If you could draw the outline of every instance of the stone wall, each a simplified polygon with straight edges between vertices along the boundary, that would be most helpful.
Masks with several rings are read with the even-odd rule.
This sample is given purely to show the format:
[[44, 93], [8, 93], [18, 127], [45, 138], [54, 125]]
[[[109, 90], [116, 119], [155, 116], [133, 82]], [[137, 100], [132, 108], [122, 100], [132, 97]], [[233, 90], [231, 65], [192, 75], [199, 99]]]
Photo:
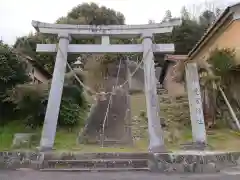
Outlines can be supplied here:
[[190, 152], [184, 151], [186, 152], [167, 153], [157, 154], [150, 155], [152, 156], [149, 159], [149, 167], [151, 171], [159, 172], [172, 173], [176, 172], [179, 173], [216, 173], [225, 168], [240, 165], [240, 153], [238, 152], [217, 152], [195, 151], [188, 151]]
[[240, 165], [240, 152], [228, 152], [194, 151], [186, 151], [182, 152], [162, 153], [158, 154], [138, 153], [87, 153], [57, 152], [48, 152], [44, 153], [30, 152], [0, 152], [0, 170], [7, 169], [13, 170], [17, 170], [22, 168], [26, 168], [38, 170], [43, 168], [44, 164], [50, 160], [63, 161], [69, 162], [69, 160], [85, 160], [86, 163], [91, 162], [95, 159], [101, 159], [101, 162], [108, 164], [108, 161], [102, 161], [105, 160], [123, 159], [127, 160], [132, 161], [140, 159], [148, 159], [148, 167], [151, 172], [168, 173], [215, 173], [220, 171], [229, 167], [235, 167]]
[[3, 169], [13, 169], [11, 170], [22, 168], [26, 168], [39, 169], [44, 159], [44, 155], [43, 153], [29, 152], [0, 152], [0, 170]]
[[173, 98], [181, 96], [183, 96], [186, 92], [184, 85], [182, 82], [177, 82], [177, 81], [174, 77], [174, 73], [175, 67], [174, 69], [175, 63], [169, 63], [166, 75], [164, 81], [164, 86], [165, 88], [168, 92], [169, 96], [173, 97]]
[[[129, 83], [130, 88], [130, 92], [144, 92], [144, 70], [142, 66], [135, 72], [136, 69], [138, 65], [139, 64], [134, 61], [129, 61], [128, 66], [130, 75], [131, 74], [135, 73], [134, 74], [130, 79], [130, 85]], [[162, 69], [161, 67], [156, 67], [155, 69], [156, 81], [158, 84], [158, 80], [161, 73]]]

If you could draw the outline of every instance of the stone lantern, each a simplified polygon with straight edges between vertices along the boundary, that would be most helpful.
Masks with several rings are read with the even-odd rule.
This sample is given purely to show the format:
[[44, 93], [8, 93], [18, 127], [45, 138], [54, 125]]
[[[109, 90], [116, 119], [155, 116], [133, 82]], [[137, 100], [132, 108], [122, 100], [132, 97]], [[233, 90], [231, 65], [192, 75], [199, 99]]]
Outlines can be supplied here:
[[78, 57], [76, 62], [74, 64], [74, 68], [83, 68], [83, 64], [81, 60], [81, 57]]

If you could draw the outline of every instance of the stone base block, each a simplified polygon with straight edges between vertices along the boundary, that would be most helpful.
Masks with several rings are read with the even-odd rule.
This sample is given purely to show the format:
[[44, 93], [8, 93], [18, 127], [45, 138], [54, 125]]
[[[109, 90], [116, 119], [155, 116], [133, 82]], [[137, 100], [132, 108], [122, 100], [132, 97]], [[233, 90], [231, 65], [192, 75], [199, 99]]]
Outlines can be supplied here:
[[30, 152], [0, 152], [0, 169], [9, 169], [13, 170], [22, 168], [39, 169], [40, 169], [44, 159], [44, 154], [40, 153]]
[[39, 147], [37, 147], [36, 150], [40, 152], [50, 152], [56, 149], [52, 148], [54, 147], [41, 146]]
[[12, 144], [12, 148], [29, 148], [34, 145], [35, 145], [39, 142], [39, 138], [36, 134], [30, 133], [18, 133], [14, 134], [13, 142]]
[[186, 150], [199, 150], [203, 151], [204, 150], [210, 149], [209, 145], [204, 143], [199, 143], [191, 142], [189, 143], [181, 144], [181, 149]]
[[98, 167], [107, 171], [109, 167], [119, 171], [136, 168], [133, 170], [150, 170], [151, 172], [168, 173], [215, 173], [227, 168], [235, 167], [240, 165], [240, 152], [223, 152], [201, 151], [187, 151], [166, 153], [151, 153], [153, 154], [145, 153], [78, 153], [64, 152], [58, 153], [53, 151], [51, 152], [0, 152], [0, 169], [12, 169], [12, 170], [24, 168], [37, 169], [41, 169], [45, 167], [50, 170], [55, 169], [59, 169], [59, 165], [68, 171], [82, 169], [86, 170], [90, 168], [98, 169], [94, 167]]
[[167, 153], [166, 149], [164, 145], [160, 146], [155, 146], [151, 148], [149, 148], [149, 152], [152, 153]]
[[236, 166], [239, 165], [240, 161], [240, 152], [222, 152], [200, 151], [183, 151], [185, 152], [163, 153], [158, 153], [152, 154], [150, 158], [149, 159], [149, 168], [152, 172], [171, 173], [214, 173], [218, 172], [222, 169], [228, 167]]

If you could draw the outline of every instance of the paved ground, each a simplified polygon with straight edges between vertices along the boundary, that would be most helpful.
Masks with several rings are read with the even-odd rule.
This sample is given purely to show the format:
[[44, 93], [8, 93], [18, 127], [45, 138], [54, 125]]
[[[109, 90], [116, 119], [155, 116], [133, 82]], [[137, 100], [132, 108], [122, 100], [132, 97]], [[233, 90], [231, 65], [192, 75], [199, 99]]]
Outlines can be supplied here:
[[67, 172], [69, 173], [63, 172], [49, 172], [27, 171], [0, 171], [0, 180], [161, 180], [215, 180], [239, 180], [240, 178], [240, 174], [238, 175], [233, 175], [235, 174], [230, 175], [226, 174], [209, 174], [187, 175], [183, 175], [185, 174], [177, 175], [170, 175], [158, 174], [142, 172], [132, 172], [110, 173], [85, 173]]

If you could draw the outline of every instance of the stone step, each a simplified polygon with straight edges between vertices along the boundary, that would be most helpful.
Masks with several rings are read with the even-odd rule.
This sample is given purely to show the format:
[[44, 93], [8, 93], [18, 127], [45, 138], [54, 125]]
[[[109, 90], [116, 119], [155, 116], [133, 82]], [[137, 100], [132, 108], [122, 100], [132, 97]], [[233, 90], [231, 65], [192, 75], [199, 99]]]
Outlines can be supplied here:
[[43, 168], [49, 168], [64, 169], [71, 168], [75, 169], [82, 168], [144, 168], [148, 167], [148, 160], [146, 159], [133, 159], [135, 160], [127, 159], [94, 159], [92, 160], [49, 160], [44, 162], [43, 164]]
[[165, 118], [169, 117], [167, 118], [181, 117], [188, 118], [190, 113], [188, 112], [190, 111], [184, 111], [184, 112], [179, 110], [179, 109], [174, 110], [176, 111], [170, 111], [162, 109], [160, 109], [160, 112], [163, 117]]
[[180, 100], [184, 101], [188, 101], [188, 97], [183, 96], [185, 97], [179, 97], [175, 98], [170, 96], [167, 94], [161, 94], [163, 95], [158, 95], [159, 99], [163, 99], [170, 100], [171, 99], [176, 101], [180, 101]]
[[[103, 145], [104, 147], [118, 145], [122, 145], [127, 144], [129, 143], [125, 142], [122, 140], [107, 139], [105, 139]], [[100, 145], [102, 145], [102, 141], [101, 140], [97, 140], [97, 143]]]
[[61, 172], [119, 172], [136, 171], [142, 171], [147, 172], [145, 171], [150, 171], [149, 168], [72, 168], [60, 169], [56, 169], [53, 168], [49, 169], [40, 169], [40, 171]]
[[162, 94], [157, 96], [161, 99], [169, 99], [169, 95], [167, 94]]
[[[184, 100], [188, 99], [188, 96], [184, 95], [183, 96], [175, 97], [176, 100], [182, 100], [180, 99]], [[171, 98], [171, 95], [170, 97], [168, 93], [164, 93], [157, 96], [165, 98]]]
[[240, 166], [235, 166], [237, 167], [229, 167], [222, 170], [221, 169], [221, 173], [226, 174], [232, 175], [236, 175], [240, 174]]
[[158, 95], [167, 94], [167, 90], [163, 89], [157, 89], [157, 93]]
[[171, 104], [177, 104], [188, 103], [188, 100], [177, 100], [165, 99], [159, 98], [159, 103], [162, 104], [160, 103]]
[[189, 107], [189, 103], [187, 102], [179, 102], [167, 103], [163, 102], [162, 104], [160, 101], [160, 107], [165, 108], [169, 108], [184, 107]]
[[148, 153], [110, 153], [76, 153], [70, 152], [64, 153], [58, 153], [50, 152], [44, 154], [44, 160], [83, 160], [102, 159], [133, 159], [148, 159], [149, 155]]

